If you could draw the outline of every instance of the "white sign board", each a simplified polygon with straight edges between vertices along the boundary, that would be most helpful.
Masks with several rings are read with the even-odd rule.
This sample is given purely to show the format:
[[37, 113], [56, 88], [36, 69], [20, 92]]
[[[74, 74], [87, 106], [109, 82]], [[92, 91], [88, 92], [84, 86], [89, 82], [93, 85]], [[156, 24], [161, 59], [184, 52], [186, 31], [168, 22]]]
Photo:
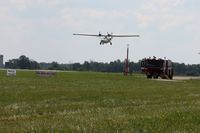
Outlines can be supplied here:
[[16, 70], [14, 69], [7, 69], [7, 76], [16, 76]]

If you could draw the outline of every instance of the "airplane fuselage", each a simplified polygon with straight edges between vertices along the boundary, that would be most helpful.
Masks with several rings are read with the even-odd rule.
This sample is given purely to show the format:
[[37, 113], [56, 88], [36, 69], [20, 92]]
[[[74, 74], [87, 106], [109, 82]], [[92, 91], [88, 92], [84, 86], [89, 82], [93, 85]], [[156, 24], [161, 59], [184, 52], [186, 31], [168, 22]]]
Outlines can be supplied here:
[[101, 38], [100, 45], [101, 45], [105, 44], [110, 43], [111, 46], [112, 44], [111, 40], [112, 42], [112, 37], [105, 36], [102, 40]]

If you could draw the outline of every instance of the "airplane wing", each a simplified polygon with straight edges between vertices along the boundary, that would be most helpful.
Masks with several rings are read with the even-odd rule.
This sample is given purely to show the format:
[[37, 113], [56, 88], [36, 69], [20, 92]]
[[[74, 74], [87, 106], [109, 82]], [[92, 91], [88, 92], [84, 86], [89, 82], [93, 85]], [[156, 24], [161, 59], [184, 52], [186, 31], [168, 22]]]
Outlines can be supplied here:
[[113, 37], [140, 37], [140, 35], [110, 35]]
[[99, 37], [104, 36], [106, 35], [98, 34], [73, 34], [73, 35], [86, 36], [90, 36]]
[[106, 35], [100, 33], [98, 34], [72, 34], [75, 35], [84, 36], [88, 36], [101, 37], [140, 37], [140, 35], [117, 35], [109, 34], [109, 33]]

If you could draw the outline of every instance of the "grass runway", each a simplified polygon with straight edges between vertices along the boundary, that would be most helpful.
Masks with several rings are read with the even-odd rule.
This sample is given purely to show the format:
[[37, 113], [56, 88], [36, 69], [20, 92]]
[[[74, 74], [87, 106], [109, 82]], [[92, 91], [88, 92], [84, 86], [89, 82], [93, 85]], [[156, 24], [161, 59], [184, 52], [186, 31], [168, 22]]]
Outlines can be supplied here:
[[32, 71], [17, 71], [17, 77], [7, 77], [5, 71], [1, 70], [0, 73], [0, 132], [5, 133], [56, 133], [68, 133], [73, 132], [90, 133], [109, 133], [114, 132], [125, 133], [129, 132], [138, 133], [165, 133], [172, 132], [176, 133], [189, 132], [200, 132], [200, 80], [184, 80], [180, 82], [165, 82], [153, 80], [149, 80], [139, 75], [128, 76], [126, 77], [121, 74], [85, 72], [58, 72], [55, 77], [39, 77]]

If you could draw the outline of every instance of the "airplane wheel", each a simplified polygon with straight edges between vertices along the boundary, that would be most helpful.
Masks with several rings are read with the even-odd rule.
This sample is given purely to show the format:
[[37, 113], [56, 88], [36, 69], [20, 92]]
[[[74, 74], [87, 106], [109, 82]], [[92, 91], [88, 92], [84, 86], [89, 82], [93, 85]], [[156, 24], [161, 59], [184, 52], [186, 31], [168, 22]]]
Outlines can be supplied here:
[[112, 45], [112, 43], [109, 44]]

